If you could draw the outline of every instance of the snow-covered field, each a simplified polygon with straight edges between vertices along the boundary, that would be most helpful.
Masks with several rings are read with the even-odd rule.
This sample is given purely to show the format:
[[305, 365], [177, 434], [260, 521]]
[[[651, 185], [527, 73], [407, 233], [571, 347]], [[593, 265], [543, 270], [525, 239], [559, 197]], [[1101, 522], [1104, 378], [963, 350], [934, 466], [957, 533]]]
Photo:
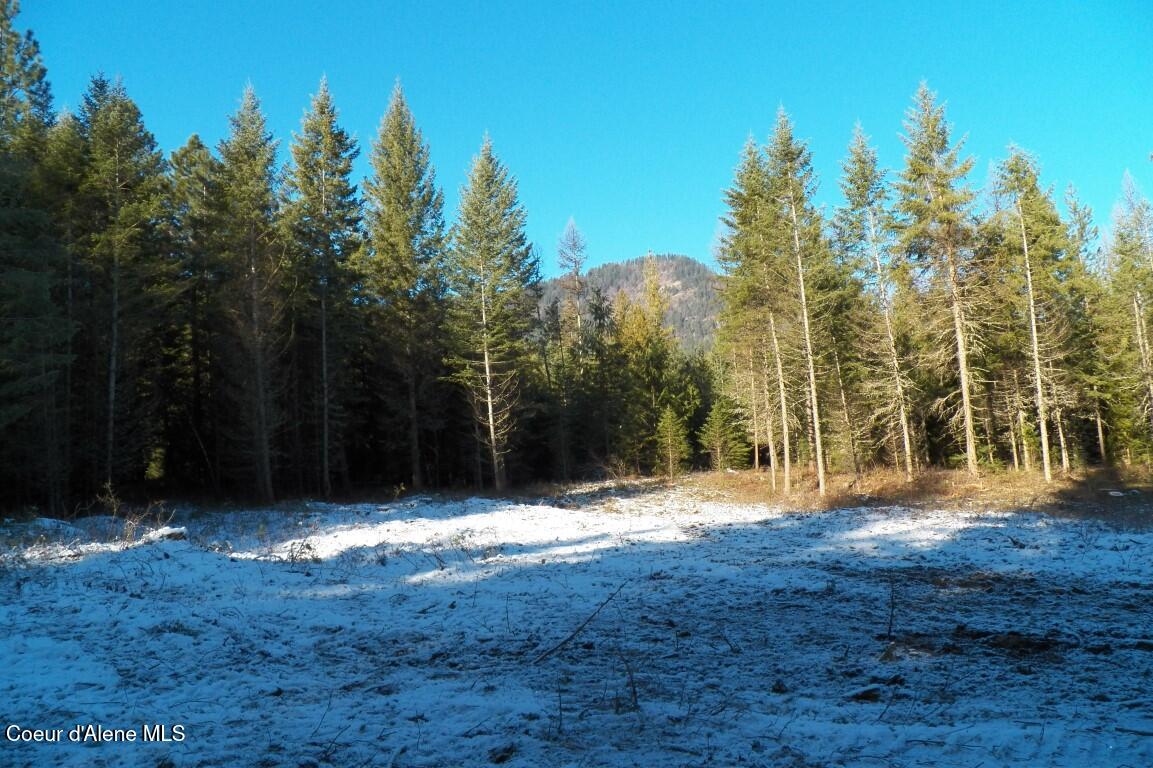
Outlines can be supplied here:
[[[25, 534], [46, 534], [49, 543], [8, 545], [0, 562], [1, 766], [699, 766], [1153, 766], [1153, 533], [1035, 515], [863, 508], [804, 514], [704, 498], [688, 490], [645, 486], [583, 489], [536, 503], [411, 499], [385, 505], [328, 506], [177, 517], [188, 539], [99, 545], [82, 529], [44, 523]], [[60, 743], [19, 742], [31, 729], [59, 730]]]

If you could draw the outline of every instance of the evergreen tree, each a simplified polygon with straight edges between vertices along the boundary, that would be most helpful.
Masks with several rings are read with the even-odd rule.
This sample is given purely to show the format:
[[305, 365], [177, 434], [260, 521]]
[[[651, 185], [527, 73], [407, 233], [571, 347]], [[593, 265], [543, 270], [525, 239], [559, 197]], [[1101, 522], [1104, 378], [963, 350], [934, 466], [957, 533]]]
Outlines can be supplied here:
[[671, 406], [666, 406], [663, 410], [656, 429], [655, 439], [658, 450], [660, 470], [669, 477], [675, 477], [679, 475], [691, 453], [688, 438], [688, 433], [684, 422]]
[[165, 162], [152, 134], [145, 129], [140, 112], [119, 81], [109, 82], [98, 75], [86, 95], [82, 121], [87, 142], [86, 172], [80, 188], [87, 220], [83, 245], [85, 277], [90, 289], [88, 310], [82, 322], [89, 335], [86, 348], [96, 355], [88, 372], [101, 372], [103, 401], [93, 411], [102, 428], [97, 458], [99, 484], [111, 487], [121, 477], [140, 479], [157, 446], [156, 398], [154, 391], [159, 356], [158, 317], [165, 316], [172, 283], [163, 235], [163, 204], [165, 196]]
[[571, 478], [573, 458], [573, 403], [574, 393], [583, 374], [583, 322], [585, 283], [582, 271], [586, 256], [586, 244], [574, 221], [570, 218], [558, 243], [558, 265], [561, 269], [562, 296], [544, 307], [541, 326], [544, 342], [544, 357], [546, 379], [554, 400], [556, 431], [555, 452], [558, 459], [560, 477], [564, 480]]
[[424, 486], [422, 437], [433, 423], [437, 381], [444, 352], [445, 242], [442, 192], [438, 189], [427, 146], [415, 122], [398, 83], [373, 147], [371, 176], [366, 182], [368, 257], [362, 267], [375, 336], [391, 340], [383, 350], [404, 383], [409, 477], [414, 490]]
[[285, 180], [286, 202], [283, 215], [290, 237], [293, 265], [293, 349], [299, 379], [318, 382], [309, 394], [298, 391], [295, 425], [300, 425], [312, 413], [319, 412], [317, 460], [304, 463], [320, 467], [320, 492], [327, 498], [332, 494], [332, 456], [337, 452], [334, 440], [340, 408], [340, 373], [345, 369], [347, 333], [340, 331], [351, 285], [348, 260], [359, 246], [360, 208], [355, 185], [350, 180], [353, 161], [359, 153], [354, 140], [337, 124], [337, 113], [324, 78], [291, 148], [292, 162]]
[[960, 410], [967, 470], [972, 474], [978, 473], [977, 444], [972, 388], [971, 335], [969, 315], [969, 298], [966, 293], [966, 265], [971, 258], [972, 235], [969, 218], [973, 194], [961, 184], [974, 163], [971, 159], [960, 160], [963, 142], [951, 144], [950, 127], [945, 120], [944, 107], [937, 104], [936, 95], [922, 83], [906, 116], [904, 142], [907, 149], [905, 164], [897, 184], [898, 229], [902, 246], [911, 261], [924, 264], [942, 287], [952, 318], [952, 331], [961, 399]]
[[656, 259], [650, 256], [646, 261], [644, 293], [640, 302], [631, 301], [623, 291], [617, 295], [613, 313], [613, 331], [610, 341], [610, 358], [613, 362], [609, 374], [618, 378], [612, 395], [619, 399], [613, 406], [615, 433], [610, 442], [610, 461], [634, 472], [649, 472], [660, 463], [654, 438], [660, 417], [665, 407], [672, 407], [679, 417], [690, 423], [700, 404], [701, 394], [692, 369], [676, 346], [664, 321], [667, 305], [661, 288]]
[[50, 210], [54, 200], [46, 184], [43, 162], [44, 147], [52, 121], [50, 89], [32, 32], [21, 34], [14, 28], [19, 6], [14, 0], [1, 0], [0, 5], [0, 489], [0, 504], [37, 504], [59, 513], [67, 500], [66, 419], [62, 401], [66, 396], [67, 345], [73, 328], [54, 300], [62, 270], [62, 250], [54, 236]]
[[574, 379], [572, 413], [574, 453], [595, 471], [610, 468], [618, 426], [622, 421], [622, 399], [621, 360], [618, 347], [614, 342], [617, 332], [612, 304], [599, 287], [593, 287], [588, 292], [585, 305], [587, 316], [579, 339], [582, 373]]
[[516, 425], [516, 413], [539, 279], [538, 262], [524, 235], [525, 214], [517, 196], [517, 184], [495, 154], [487, 135], [461, 194], [460, 217], [453, 233], [453, 244], [449, 254], [448, 273], [451, 292], [452, 376], [464, 389], [472, 406], [479, 439], [488, 449], [495, 489], [503, 490], [507, 484], [505, 457]]
[[[791, 492], [792, 442], [791, 402], [787, 394], [789, 384], [777, 321], [790, 313], [789, 292], [782, 284], [789, 267], [782, 262], [781, 236], [785, 229], [771, 191], [768, 164], [762, 149], [750, 138], [743, 149], [732, 187], [725, 194], [728, 212], [722, 220], [727, 230], [718, 258], [726, 274], [722, 286], [723, 306], [718, 334], [726, 354], [759, 369], [760, 390], [763, 395], [766, 440], [768, 444], [773, 489], [777, 487], [777, 448], [774, 433], [779, 429], [784, 492]], [[748, 408], [751, 412], [758, 384], [753, 381]]]
[[821, 269], [829, 254], [822, 236], [822, 220], [810, 201], [816, 188], [810, 153], [804, 143], [795, 139], [791, 121], [786, 113], [781, 109], [768, 151], [769, 191], [773, 202], [779, 207], [780, 217], [788, 236], [790, 252], [795, 270], [792, 276], [796, 290], [807, 385], [808, 415], [815, 454], [814, 459], [820, 495], [825, 495], [825, 463], [817, 370], [817, 346], [814, 342], [815, 330], [812, 318], [819, 312], [813, 308], [821, 303], [810, 298], [815, 282], [813, 273]]
[[222, 416], [227, 407], [224, 389], [225, 351], [220, 341], [233, 332], [221, 299], [225, 265], [220, 253], [221, 243], [217, 238], [220, 166], [210, 149], [195, 134], [170, 157], [168, 214], [178, 277], [179, 293], [172, 307], [173, 336], [169, 344], [168, 379], [165, 389], [170, 394], [165, 429], [167, 436], [166, 473], [182, 485], [222, 493]]
[[834, 222], [839, 250], [850, 255], [871, 284], [872, 293], [880, 307], [884, 330], [882, 365], [886, 370], [891, 395], [883, 400], [878, 411], [896, 412], [900, 427], [904, 471], [907, 483], [913, 479], [913, 452], [910, 422], [907, 373], [898, 346], [893, 307], [893, 283], [890, 276], [891, 240], [891, 217], [886, 205], [888, 196], [883, 171], [878, 167], [876, 154], [858, 123], [843, 167], [844, 175], [840, 184], [847, 204], [838, 211]]
[[1110, 404], [1123, 402], [1120, 390], [1124, 378], [1119, 359], [1108, 354], [1107, 341], [1114, 331], [1109, 328], [1113, 324], [1106, 310], [1108, 303], [1105, 283], [1100, 272], [1092, 267], [1097, 255], [1094, 245], [1097, 235], [1091, 210], [1079, 201], [1071, 184], [1066, 192], [1067, 226], [1067, 246], [1069, 277], [1064, 298], [1067, 303], [1063, 314], [1070, 319], [1068, 342], [1069, 389], [1072, 400], [1071, 407], [1079, 409], [1087, 434], [1083, 436], [1083, 444], [1095, 446], [1097, 459], [1106, 465], [1111, 460], [1104, 427]]
[[709, 411], [708, 417], [698, 434], [698, 441], [705, 452], [709, 455], [711, 468], [715, 471], [746, 467], [749, 447], [745, 440], [743, 431], [739, 425], [735, 407], [727, 398], [722, 397], [715, 400]]
[[220, 145], [219, 175], [216, 184], [220, 209], [218, 232], [226, 277], [222, 290], [229, 313], [231, 336], [227, 351], [228, 389], [234, 409], [232, 414], [245, 433], [231, 435], [234, 441], [248, 445], [240, 454], [250, 466], [254, 491], [260, 502], [271, 503], [275, 496], [273, 471], [275, 444], [274, 437], [281, 418], [279, 376], [284, 345], [283, 322], [284, 308], [281, 281], [283, 246], [278, 235], [276, 142], [268, 131], [252, 86], [245, 90], [239, 110], [230, 119], [230, 134]]
[[1126, 174], [1123, 187], [1123, 198], [1115, 212], [1108, 261], [1110, 327], [1125, 329], [1125, 333], [1111, 339], [1112, 356], [1119, 358], [1128, 379], [1136, 385], [1128, 395], [1110, 404], [1114, 432], [1130, 454], [1135, 448], [1140, 456], [1153, 452], [1153, 342], [1150, 335], [1150, 303], [1153, 296], [1153, 207], [1141, 196], [1131, 178]]
[[0, 0], [0, 153], [25, 152], [35, 155], [47, 129], [53, 121], [51, 89], [47, 77], [47, 72], [40, 55], [39, 44], [30, 30], [20, 33], [14, 25], [20, 9], [19, 0]]
[[[1008, 198], [1009, 208], [1000, 218], [1005, 248], [1012, 262], [1012, 271], [1021, 277], [1013, 283], [1023, 283], [1017, 315], [1028, 329], [1027, 352], [1018, 354], [1029, 361], [1029, 374], [1032, 380], [1043, 473], [1046, 481], [1052, 480], [1049, 429], [1052, 407], [1050, 391], [1052, 382], [1047, 380], [1046, 369], [1053, 371], [1053, 359], [1058, 353], [1061, 340], [1059, 336], [1068, 326], [1054, 310], [1059, 306], [1053, 299], [1058, 288], [1056, 271], [1061, 265], [1066, 244], [1066, 230], [1049, 195], [1040, 190], [1036, 160], [1013, 147], [1009, 158], [999, 167], [998, 192]], [[1067, 450], [1063, 449], [1064, 463], [1067, 469]], [[1047, 332], [1048, 339], [1041, 339], [1043, 330]], [[1006, 280], [1000, 285], [1013, 284]]]

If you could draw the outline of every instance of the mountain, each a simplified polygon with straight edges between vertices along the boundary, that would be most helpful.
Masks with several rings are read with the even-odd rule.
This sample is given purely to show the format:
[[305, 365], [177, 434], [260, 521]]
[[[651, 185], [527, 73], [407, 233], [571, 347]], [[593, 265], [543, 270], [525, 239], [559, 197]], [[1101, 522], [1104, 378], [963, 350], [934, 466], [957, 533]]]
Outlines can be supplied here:
[[[665, 322], [686, 352], [710, 348], [714, 340], [719, 309], [718, 276], [710, 267], [684, 255], [663, 254], [655, 256], [662, 292], [668, 306]], [[619, 291], [624, 291], [631, 299], [639, 300], [643, 293], [645, 256], [621, 262], [610, 263], [591, 268], [585, 276], [589, 288], [599, 288], [611, 302]], [[561, 278], [553, 278], [544, 282], [542, 288], [542, 305], [546, 306], [562, 295]]]

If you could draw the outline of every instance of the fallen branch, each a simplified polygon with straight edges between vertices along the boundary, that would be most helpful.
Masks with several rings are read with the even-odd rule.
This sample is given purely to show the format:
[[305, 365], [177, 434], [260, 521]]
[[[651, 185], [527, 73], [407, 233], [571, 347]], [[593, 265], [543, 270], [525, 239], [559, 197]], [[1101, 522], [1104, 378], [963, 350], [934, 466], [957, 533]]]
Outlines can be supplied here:
[[563, 648], [579, 635], [582, 630], [599, 614], [604, 607], [616, 597], [628, 582], [627, 579], [595, 609], [576, 629], [559, 643], [555, 645], [538, 656], [531, 663], [535, 665], [539, 663]]
[[1153, 731], [1141, 729], [1136, 729], [1119, 726], [1114, 726], [1115, 731], [1128, 734], [1149, 737], [1153, 737]]

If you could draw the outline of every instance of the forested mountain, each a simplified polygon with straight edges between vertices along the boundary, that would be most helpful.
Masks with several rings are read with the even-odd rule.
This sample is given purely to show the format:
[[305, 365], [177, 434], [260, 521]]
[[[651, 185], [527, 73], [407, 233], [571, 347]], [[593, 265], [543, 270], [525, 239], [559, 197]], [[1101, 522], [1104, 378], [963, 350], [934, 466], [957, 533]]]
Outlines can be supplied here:
[[216, 148], [194, 136], [166, 157], [123, 83], [95, 75], [76, 113], [56, 112], [35, 36], [16, 29], [16, 0], [0, 0], [0, 507], [72, 512], [121, 495], [257, 499], [337, 495], [357, 490], [510, 485], [534, 480], [768, 464], [773, 490], [790, 491], [799, 472], [822, 493], [828, 474], [897, 466], [909, 478], [931, 466], [1035, 472], [1046, 480], [1089, 464], [1153, 460], [1153, 208], [1129, 181], [1102, 251], [1088, 210], [1069, 188], [1062, 202], [1040, 180], [1039, 159], [1011, 146], [985, 193], [970, 184], [972, 164], [937, 95], [922, 83], [901, 126], [907, 152], [899, 169], [883, 169], [862, 128], [852, 137], [839, 182], [845, 204], [830, 212], [819, 205], [811, 152], [781, 109], [765, 144], [747, 141], [725, 195], [719, 276], [684, 256], [653, 256], [585, 271], [586, 242], [571, 220], [555, 252], [562, 276], [541, 286], [539, 250], [526, 240], [526, 212], [515, 177], [488, 136], [480, 140], [454, 220], [448, 222], [429, 148], [398, 84], [371, 145], [369, 178], [352, 177], [357, 145], [322, 79], [284, 153], [251, 86]]
[[[707, 350], [714, 342], [720, 306], [717, 274], [707, 266], [687, 256], [671, 254], [654, 255], [661, 291], [667, 304], [665, 324], [685, 351]], [[644, 290], [644, 273], [645, 257], [637, 257], [626, 261], [603, 264], [590, 269], [585, 276], [589, 289], [598, 289], [612, 302], [618, 292], [623, 292], [634, 301], [642, 297]], [[563, 294], [563, 278], [553, 278], [542, 283], [542, 305], [546, 306]]]

